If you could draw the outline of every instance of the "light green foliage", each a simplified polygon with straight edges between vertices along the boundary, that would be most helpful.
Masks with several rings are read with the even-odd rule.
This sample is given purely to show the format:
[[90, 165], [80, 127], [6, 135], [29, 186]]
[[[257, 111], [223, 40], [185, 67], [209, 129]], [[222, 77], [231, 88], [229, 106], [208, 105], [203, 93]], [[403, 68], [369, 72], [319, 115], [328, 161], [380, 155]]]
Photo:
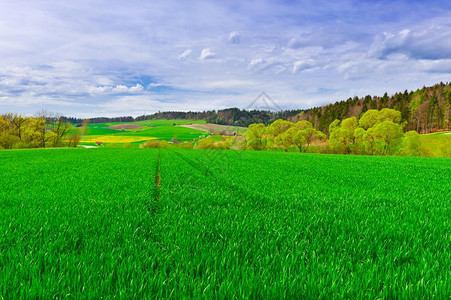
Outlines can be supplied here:
[[[289, 122], [288, 121], [285, 125], [286, 130], [280, 133], [276, 136], [273, 136], [273, 140], [274, 144], [281, 148], [286, 152], [287, 152], [289, 148], [293, 145], [293, 137], [295, 137], [291, 134], [294, 132], [289, 130], [293, 128], [293, 123]], [[269, 132], [274, 132], [276, 131], [270, 129], [272, 124], [268, 127]]]
[[378, 120], [378, 124], [380, 122], [388, 121], [392, 121], [393, 123], [400, 124], [401, 122], [401, 112], [398, 111], [393, 109], [385, 108], [379, 112]]
[[267, 128], [267, 133], [268, 133], [273, 144], [281, 148], [285, 151], [287, 151], [289, 147], [293, 144], [291, 138], [292, 137], [284, 133], [295, 125], [291, 122], [285, 120], [279, 119], [270, 124]]
[[337, 120], [332, 123], [329, 128], [330, 132], [329, 146], [332, 151], [336, 153], [342, 153], [392, 155], [397, 154], [403, 137], [403, 125], [400, 125], [401, 121], [401, 112], [391, 109], [385, 108], [380, 111], [376, 110], [369, 110], [363, 114], [359, 121], [354, 117], [348, 118], [341, 122]]
[[377, 124], [374, 126], [368, 129], [368, 134], [376, 140], [378, 146], [377, 150], [379, 154], [386, 155], [392, 155], [397, 153], [398, 147], [402, 141], [403, 133], [401, 126], [391, 121], [387, 120]]
[[337, 119], [333, 121], [329, 126], [329, 133], [335, 130], [340, 126], [340, 123], [341, 121]]
[[248, 127], [248, 131], [245, 133], [247, 137], [247, 147], [252, 150], [263, 150], [265, 149], [267, 144], [266, 129], [265, 125], [263, 123], [260, 123], [256, 124], [252, 124]]
[[374, 109], [370, 109], [363, 114], [359, 121], [359, 126], [365, 129], [366, 130], [369, 128], [373, 127], [378, 121], [379, 113], [379, 111]]
[[355, 141], [354, 132], [357, 127], [357, 117], [352, 117], [343, 120], [342, 122], [336, 122], [331, 124], [330, 129], [330, 137], [329, 141], [330, 145], [334, 152], [343, 153], [352, 153], [353, 147]]
[[234, 138], [219, 136], [212, 136], [207, 138], [200, 140], [197, 146], [197, 149], [209, 149], [226, 150], [231, 149], [232, 146], [234, 141]]
[[301, 120], [294, 124], [294, 126], [285, 132], [291, 143], [298, 147], [300, 152], [306, 152], [311, 144], [316, 140], [320, 140], [325, 139], [325, 135], [321, 132], [313, 128], [313, 126], [310, 122], [305, 120]]
[[[55, 298], [96, 299], [103, 298], [146, 299], [150, 298], [203, 299], [319, 299], [399, 299], [443, 299], [451, 294], [450, 216], [451, 198], [449, 187], [451, 164], [450, 159], [321, 155], [246, 151], [123, 149], [53, 149], [55, 150], [0, 151], [0, 274], [0, 298]], [[155, 185], [158, 169], [160, 188]]]
[[401, 151], [400, 150], [401, 155], [408, 156], [420, 156], [421, 152], [421, 142], [419, 133], [415, 131], [409, 131], [404, 134]]
[[365, 154], [366, 152], [366, 146], [365, 146], [367, 139], [368, 139], [366, 130], [360, 127], [359, 127], [354, 130], [354, 148], [353, 150], [355, 154]]
[[401, 112], [400, 112], [393, 109], [385, 108], [379, 111], [373, 109], [369, 110], [363, 114], [359, 121], [359, 126], [365, 129], [366, 130], [374, 126], [379, 123], [386, 121], [391, 121], [397, 124], [401, 124]]
[[268, 132], [274, 140], [277, 136], [278, 136], [286, 131], [293, 126], [293, 123], [285, 120], [279, 119], [278, 119], [268, 126]]
[[163, 140], [162, 141], [158, 140], [151, 140], [147, 141], [140, 146], [142, 148], [170, 148], [170, 144], [167, 142]]

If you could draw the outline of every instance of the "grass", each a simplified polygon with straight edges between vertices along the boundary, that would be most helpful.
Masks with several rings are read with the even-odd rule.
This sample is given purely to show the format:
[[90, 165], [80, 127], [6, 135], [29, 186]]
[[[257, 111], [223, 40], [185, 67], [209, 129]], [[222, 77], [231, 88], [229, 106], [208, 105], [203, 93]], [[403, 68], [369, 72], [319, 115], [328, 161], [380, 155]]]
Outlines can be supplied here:
[[1, 185], [0, 196], [0, 232], [0, 298], [47, 298], [76, 297], [87, 294], [94, 299], [108, 294], [117, 296], [139, 290], [137, 277], [148, 272], [149, 265], [144, 263], [146, 251], [153, 251], [152, 244], [148, 240], [153, 234], [149, 231], [155, 190], [154, 177], [158, 152], [150, 151], [121, 151], [105, 149], [92, 149], [38, 150], [0, 152]]
[[424, 152], [427, 156], [438, 157], [451, 157], [451, 132], [441, 132], [437, 133], [420, 135], [420, 139], [423, 145]]
[[[0, 152], [0, 232], [0, 298], [47, 298], [54, 297], [95, 298], [340, 298], [447, 298], [451, 293], [451, 191], [449, 187], [451, 164], [450, 159], [325, 155], [245, 151], [125, 149], [55, 149], [49, 150], [20, 150]], [[154, 185], [157, 176], [162, 186]]]
[[201, 120], [192, 121], [190, 120], [150, 120], [146, 121], [133, 122], [132, 124], [142, 126], [141, 128], [129, 130], [129, 129], [122, 130], [110, 129], [109, 127], [121, 124], [130, 124], [128, 123], [113, 122], [109, 123], [94, 123], [88, 125], [88, 130], [80, 144], [87, 145], [92, 145], [97, 141], [101, 141], [105, 144], [111, 144], [134, 143], [139, 144], [148, 140], [155, 139], [168, 141], [175, 137], [177, 139], [181, 141], [192, 141], [206, 134], [204, 131], [178, 126], [174, 126], [174, 124], [180, 125], [187, 124], [205, 124], [205, 121]]

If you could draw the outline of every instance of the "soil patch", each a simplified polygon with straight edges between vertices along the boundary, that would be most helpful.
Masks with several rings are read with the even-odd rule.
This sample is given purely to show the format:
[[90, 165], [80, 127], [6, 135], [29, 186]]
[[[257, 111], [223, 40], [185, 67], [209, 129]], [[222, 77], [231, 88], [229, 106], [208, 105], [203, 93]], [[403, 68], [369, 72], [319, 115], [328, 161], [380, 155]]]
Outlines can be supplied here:
[[120, 129], [118, 130], [125, 129], [135, 129], [143, 127], [138, 125], [124, 124], [118, 124], [120, 125], [110, 126], [112, 127], [107, 127], [107, 129]]

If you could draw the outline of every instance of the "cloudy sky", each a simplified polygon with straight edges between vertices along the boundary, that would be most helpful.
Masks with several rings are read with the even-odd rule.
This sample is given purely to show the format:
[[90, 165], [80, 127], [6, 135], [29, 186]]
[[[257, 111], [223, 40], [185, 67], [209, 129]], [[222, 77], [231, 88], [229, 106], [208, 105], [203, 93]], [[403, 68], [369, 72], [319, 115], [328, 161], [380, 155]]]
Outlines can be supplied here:
[[139, 115], [171, 110], [207, 110], [231, 107], [247, 108], [263, 90], [283, 109], [308, 108], [357, 96], [390, 94], [443, 82], [451, 82], [451, 2], [445, 1], [237, 1], [105, 0], [66, 0], [48, 1], [0, 0], [0, 113], [19, 112], [31, 115], [42, 109], [77, 117]]

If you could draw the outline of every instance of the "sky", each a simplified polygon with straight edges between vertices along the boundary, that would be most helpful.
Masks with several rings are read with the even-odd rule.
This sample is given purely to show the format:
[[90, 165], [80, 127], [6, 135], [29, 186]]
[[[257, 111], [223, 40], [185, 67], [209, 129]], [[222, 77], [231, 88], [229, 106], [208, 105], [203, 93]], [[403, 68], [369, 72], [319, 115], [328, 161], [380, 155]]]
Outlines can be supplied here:
[[451, 80], [451, 1], [263, 1], [201, 1], [73, 0], [0, 0], [0, 114], [14, 112], [31, 115], [43, 110], [74, 117], [137, 116], [162, 111], [192, 111], [215, 110], [233, 107], [254, 108], [256, 98], [264, 91], [280, 109], [302, 109], [320, 106], [356, 96], [392, 94]]

